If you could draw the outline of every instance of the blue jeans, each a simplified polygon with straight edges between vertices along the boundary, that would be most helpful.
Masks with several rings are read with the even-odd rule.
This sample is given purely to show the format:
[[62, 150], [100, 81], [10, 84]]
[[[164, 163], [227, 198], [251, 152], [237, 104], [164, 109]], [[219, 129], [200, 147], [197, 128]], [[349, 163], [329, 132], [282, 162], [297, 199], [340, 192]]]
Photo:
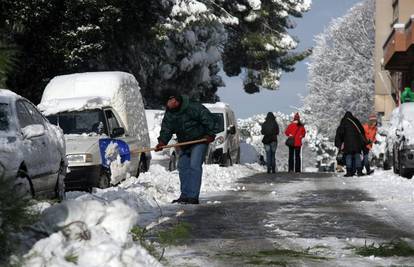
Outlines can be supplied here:
[[268, 172], [272, 171], [275, 172], [276, 168], [276, 164], [275, 155], [277, 147], [277, 142], [275, 141], [264, 145], [266, 153], [266, 158], [267, 168]]
[[205, 156], [207, 149], [207, 144], [196, 144], [184, 149], [179, 152], [178, 168], [180, 181], [181, 197], [186, 198], [194, 198], [198, 199], [200, 193], [202, 173], [202, 166]]
[[352, 174], [355, 174], [356, 170], [360, 169], [362, 170], [361, 154], [360, 153], [357, 153], [353, 154], [346, 154], [345, 158], [346, 162], [347, 173], [348, 172]]
[[370, 173], [370, 167], [369, 156], [369, 152], [365, 153], [364, 151], [363, 163], [363, 167], [364, 166], [368, 174], [369, 171]]

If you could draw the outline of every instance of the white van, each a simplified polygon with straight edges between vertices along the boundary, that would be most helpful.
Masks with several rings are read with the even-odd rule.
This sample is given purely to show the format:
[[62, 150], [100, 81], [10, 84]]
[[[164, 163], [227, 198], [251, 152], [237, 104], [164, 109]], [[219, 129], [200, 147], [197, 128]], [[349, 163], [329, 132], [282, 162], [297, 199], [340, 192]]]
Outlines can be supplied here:
[[208, 152], [206, 158], [206, 163], [210, 164], [215, 163], [225, 166], [230, 166], [234, 163], [239, 164], [240, 162], [240, 140], [239, 131], [237, 127], [237, 122], [233, 111], [227, 103], [218, 102], [214, 104], [202, 104], [211, 112], [219, 118], [217, 120], [222, 131], [216, 135], [216, 140], [210, 144]]
[[137, 176], [148, 169], [151, 158], [151, 153], [139, 153], [140, 148], [150, 147], [150, 143], [145, 115], [143, 102], [138, 83], [133, 75], [122, 72], [89, 72], [58, 76], [52, 79], [46, 87], [38, 107], [51, 123], [58, 125], [64, 131], [66, 142], [66, 152], [68, 163], [68, 173], [65, 181], [67, 190], [89, 190], [93, 187], [105, 188], [112, 184], [116, 184], [130, 175]]

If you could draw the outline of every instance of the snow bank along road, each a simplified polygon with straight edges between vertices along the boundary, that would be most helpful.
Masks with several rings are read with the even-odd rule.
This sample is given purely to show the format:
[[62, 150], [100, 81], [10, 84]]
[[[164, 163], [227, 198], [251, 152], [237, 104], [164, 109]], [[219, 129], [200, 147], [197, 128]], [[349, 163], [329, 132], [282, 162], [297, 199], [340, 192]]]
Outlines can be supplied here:
[[171, 266], [238, 266], [384, 266], [396, 265], [414, 266], [414, 257], [391, 257], [359, 256], [354, 248], [368, 246], [374, 242], [377, 246], [399, 239], [411, 244], [414, 236], [414, 213], [413, 209], [414, 187], [412, 181], [395, 176], [390, 172], [377, 171], [374, 175], [366, 177], [343, 178], [334, 174], [306, 173], [298, 175], [289, 173], [259, 174], [242, 178], [238, 181], [244, 190], [208, 194], [199, 206], [181, 206], [184, 212], [177, 222], [170, 221], [159, 226], [166, 229], [177, 223], [186, 222], [190, 224], [190, 238], [180, 241], [179, 246], [167, 249], [164, 264]]

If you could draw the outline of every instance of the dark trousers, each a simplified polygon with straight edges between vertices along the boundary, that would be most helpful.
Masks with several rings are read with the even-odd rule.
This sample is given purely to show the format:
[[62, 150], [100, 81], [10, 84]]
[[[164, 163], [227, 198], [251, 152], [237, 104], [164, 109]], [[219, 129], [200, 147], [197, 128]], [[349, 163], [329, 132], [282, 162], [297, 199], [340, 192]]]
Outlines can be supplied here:
[[300, 154], [301, 148], [299, 147], [289, 147], [289, 158], [288, 165], [289, 173], [291, 170], [292, 172], [295, 166], [295, 172], [301, 172], [301, 161]]

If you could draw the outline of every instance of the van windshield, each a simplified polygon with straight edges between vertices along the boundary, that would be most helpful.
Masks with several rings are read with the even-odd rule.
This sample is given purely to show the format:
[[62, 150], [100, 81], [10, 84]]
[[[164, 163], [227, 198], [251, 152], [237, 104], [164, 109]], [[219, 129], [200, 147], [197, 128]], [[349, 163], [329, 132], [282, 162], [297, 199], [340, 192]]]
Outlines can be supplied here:
[[54, 115], [47, 116], [48, 120], [53, 124], [57, 125], [63, 130], [64, 134], [107, 134], [107, 127], [102, 110], [85, 110], [83, 111], [79, 111], [59, 113]]
[[215, 117], [216, 115], [216, 122], [217, 124], [215, 128], [219, 131], [217, 132], [223, 132], [224, 130], [224, 117], [223, 113], [212, 113]]
[[10, 112], [9, 105], [6, 103], [0, 103], [0, 131], [5, 131], [3, 132], [9, 131], [10, 123]]

